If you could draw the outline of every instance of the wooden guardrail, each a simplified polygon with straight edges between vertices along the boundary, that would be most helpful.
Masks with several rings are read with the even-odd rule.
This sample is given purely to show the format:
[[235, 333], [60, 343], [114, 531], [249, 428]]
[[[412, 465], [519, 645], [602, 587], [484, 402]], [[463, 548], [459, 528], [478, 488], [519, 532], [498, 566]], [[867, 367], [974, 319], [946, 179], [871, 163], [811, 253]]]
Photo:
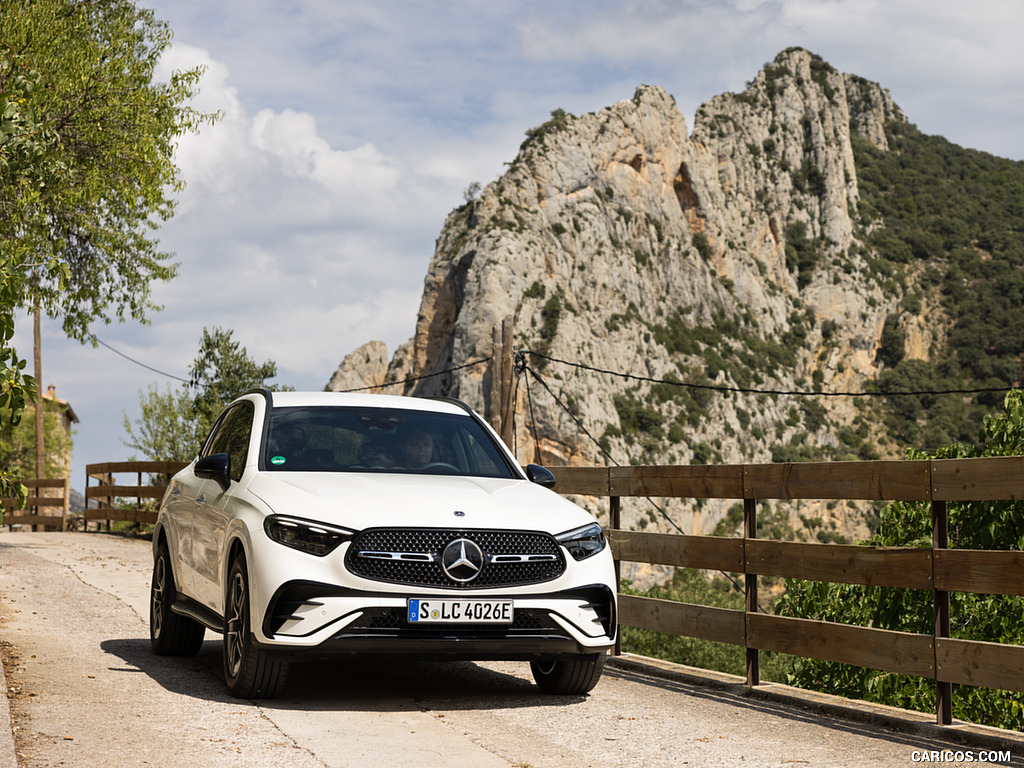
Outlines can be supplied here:
[[[1024, 456], [945, 460], [844, 462], [782, 464], [553, 468], [559, 493], [610, 498], [609, 540], [617, 563], [627, 561], [743, 573], [747, 606], [741, 611], [619, 594], [620, 624], [737, 645], [747, 648], [747, 685], [759, 685], [759, 650], [773, 651], [933, 679], [937, 690], [936, 717], [940, 724], [952, 723], [952, 683], [1024, 692], [1024, 646], [950, 638], [949, 592], [963, 592], [1024, 596], [1024, 552], [947, 549], [948, 502], [1024, 499]], [[932, 548], [883, 547], [785, 542], [757, 538], [757, 508], [759, 500], [826, 500], [925, 501], [933, 507], [933, 544]], [[760, 575], [839, 583], [932, 590], [934, 597], [935, 621], [933, 634], [919, 634], [757, 613], [757, 580]], [[737, 499], [744, 503], [744, 538], [731, 538], [627, 531], [620, 528], [621, 497], [649, 497]], [[180, 462], [118, 462], [88, 465], [85, 520], [156, 522], [156, 510], [144, 508], [142, 500], [161, 499], [168, 478], [187, 464]], [[137, 484], [118, 484], [113, 477], [120, 472], [136, 474]], [[114, 504], [116, 499], [136, 499], [134, 508]]]
[[[2, 500], [4, 510], [3, 525], [31, 525], [35, 527], [54, 528], [61, 531], [66, 530], [70, 506], [70, 478], [40, 478], [20, 481], [30, 492], [24, 505], [20, 507], [16, 498], [6, 498]], [[47, 489], [60, 491], [57, 495], [42, 495], [41, 492]], [[56, 510], [57, 514], [43, 514], [44, 508], [48, 511]]]
[[[619, 594], [619, 621], [626, 625], [742, 646], [747, 649], [747, 685], [759, 684], [759, 650], [767, 650], [934, 679], [937, 691], [936, 716], [938, 724], [952, 723], [952, 683], [1024, 692], [1024, 646], [950, 638], [949, 592], [1024, 595], [1024, 551], [947, 550], [948, 502], [1024, 499], [1024, 456], [969, 459], [732, 465], [553, 468], [559, 493], [610, 497], [611, 520], [608, 535], [617, 564], [624, 561], [718, 570], [745, 574], [746, 610], [732, 610]], [[931, 502], [933, 514], [933, 547], [919, 548], [796, 543], [757, 539], [757, 502], [793, 499], [907, 501]], [[918, 634], [757, 613], [757, 576], [772, 576], [828, 582], [931, 590], [934, 594], [935, 626], [933, 634]], [[741, 499], [744, 505], [744, 538], [734, 538], [622, 531], [619, 515], [621, 497], [655, 497]]]
[[[154, 505], [143, 500], [158, 500], [162, 497], [169, 479], [175, 473], [186, 466], [187, 462], [159, 461], [128, 461], [91, 464], [86, 467], [87, 480], [85, 493], [86, 507], [83, 514], [87, 528], [90, 521], [105, 521], [108, 526], [111, 521], [127, 521], [139, 524], [156, 522], [157, 514]], [[135, 474], [137, 483], [118, 483], [115, 476], [124, 473]], [[134, 499], [134, 506], [129, 506], [122, 502]]]

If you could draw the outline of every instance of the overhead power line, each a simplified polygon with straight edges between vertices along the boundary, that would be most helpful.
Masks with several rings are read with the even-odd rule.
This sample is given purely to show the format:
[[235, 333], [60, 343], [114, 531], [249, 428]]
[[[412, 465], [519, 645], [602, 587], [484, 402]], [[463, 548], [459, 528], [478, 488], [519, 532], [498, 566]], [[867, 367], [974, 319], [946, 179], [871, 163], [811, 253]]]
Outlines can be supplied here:
[[493, 358], [489, 356], [462, 365], [453, 367], [440, 371], [415, 377], [408, 377], [401, 380], [375, 385], [371, 385], [343, 390], [338, 392], [351, 393], [379, 389], [392, 386], [403, 385], [443, 375], [479, 365], [490, 361]]
[[524, 354], [582, 370], [640, 382], [670, 385], [678, 387], [733, 393], [807, 397], [879, 397], [966, 394], [978, 394], [1010, 391], [1010, 386], [982, 388], [940, 389], [930, 390], [873, 392], [869, 391], [845, 391], [823, 392], [800, 390], [764, 389], [708, 384], [699, 384], [651, 377], [609, 370], [563, 360], [531, 350], [523, 350]]
[[189, 384], [189, 380], [176, 375], [165, 372], [142, 362], [124, 353], [105, 342], [94, 335], [91, 336], [92, 341], [106, 348], [125, 359], [154, 373]]
[[[342, 392], [357, 392], [386, 387], [406, 384], [443, 375], [488, 362], [493, 358], [486, 357], [444, 370], [416, 377], [409, 377], [399, 381], [389, 382], [379, 385], [374, 385], [344, 390]], [[158, 369], [130, 356], [109, 344], [93, 334], [90, 337], [93, 342], [104, 347], [132, 363], [160, 375], [185, 383], [190, 384], [190, 380]]]

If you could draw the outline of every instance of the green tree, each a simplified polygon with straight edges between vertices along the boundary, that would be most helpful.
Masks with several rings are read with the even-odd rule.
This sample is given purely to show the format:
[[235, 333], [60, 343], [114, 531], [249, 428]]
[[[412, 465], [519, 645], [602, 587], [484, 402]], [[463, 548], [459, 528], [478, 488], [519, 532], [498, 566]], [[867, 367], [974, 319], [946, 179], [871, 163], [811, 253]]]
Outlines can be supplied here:
[[[35, 440], [34, 425], [28, 421], [22, 420], [14, 426], [9, 421], [0, 425], [0, 466], [15, 470], [22, 476], [35, 476]], [[45, 441], [47, 448], [45, 459], [45, 473], [47, 477], [57, 477], [68, 472], [62, 458], [71, 451], [71, 437], [64, 431], [60, 409], [54, 405], [53, 401], [44, 399], [44, 419]]]
[[[47, 150], [52, 141], [45, 133], [30, 102], [38, 78], [31, 73], [12, 73], [5, 46], [0, 45], [0, 217], [4, 212], [4, 197], [8, 188], [23, 189], [28, 195], [45, 186], [50, 166]], [[11, 430], [20, 424], [26, 401], [37, 397], [35, 380], [24, 373], [25, 363], [10, 344], [15, 330], [15, 310], [26, 291], [24, 262], [18, 258], [4, 236], [0, 250], [0, 429]], [[17, 496], [23, 504], [26, 495], [25, 488], [17, 480], [21, 475], [20, 470], [9, 457], [0, 462], [0, 497]], [[34, 270], [54, 265], [39, 262], [29, 266]]]
[[[37, 307], [62, 320], [67, 335], [84, 341], [93, 321], [131, 318], [145, 322], [147, 311], [156, 308], [150, 300], [150, 282], [170, 279], [176, 272], [168, 254], [159, 251], [151, 230], [173, 213], [174, 197], [182, 185], [172, 158], [175, 137], [209, 119], [186, 105], [199, 79], [200, 68], [173, 75], [168, 83], [154, 82], [154, 69], [171, 39], [171, 30], [150, 11], [136, 8], [130, 0], [0, 0], [0, 421], [11, 426], [19, 423], [26, 399], [37, 399], [36, 382], [24, 373], [24, 363], [11, 346], [16, 308]], [[25, 492], [7, 466], [0, 468], [0, 495]]]
[[[173, 278], [176, 268], [153, 235], [155, 225], [173, 215], [175, 194], [183, 187], [173, 156], [175, 138], [209, 118], [188, 106], [202, 70], [174, 73], [168, 83], [154, 82], [154, 70], [172, 38], [168, 25], [129, 0], [0, 0], [0, 92], [17, 94], [24, 122], [32, 124], [21, 145], [21, 173], [0, 179], [0, 236], [10, 269], [23, 276], [21, 306], [39, 305], [52, 316], [61, 318], [67, 335], [84, 340], [93, 321], [131, 318], [145, 322], [147, 310], [156, 309], [150, 298], [151, 282]], [[65, 264], [64, 271], [39, 271], [38, 264]]]
[[262, 387], [279, 390], [290, 388], [269, 383], [277, 374], [277, 365], [272, 359], [258, 364], [248, 355], [247, 350], [232, 338], [234, 332], [216, 327], [211, 331], [204, 327], [197, 355], [189, 369], [190, 377], [188, 384], [177, 388], [169, 386], [163, 393], [154, 383], [139, 393], [140, 416], [132, 426], [127, 413], [122, 414], [126, 435], [122, 442], [148, 459], [162, 461], [189, 461], [196, 457], [202, 444], [218, 415], [231, 400], [249, 390]]
[[239, 395], [254, 388], [270, 387], [269, 381], [277, 376], [277, 364], [271, 360], [258, 364], [249, 356], [245, 348], [232, 339], [233, 331], [215, 327], [212, 332], [204, 328], [197, 357], [190, 368], [190, 385], [195, 391], [193, 409], [202, 426], [204, 435], [226, 404]]
[[[929, 591], [806, 582], [789, 580], [786, 593], [775, 605], [777, 614], [918, 633], [932, 633], [932, 595]], [[910, 709], [934, 710], [934, 684], [929, 680], [812, 659], [800, 659], [789, 681], [799, 686]], [[949, 504], [950, 548], [1024, 550], [1024, 509], [1020, 501], [990, 501]], [[1024, 645], [1024, 601], [1021, 597], [954, 593], [950, 595], [952, 637]], [[911, 449], [908, 459], [1024, 455], [1024, 392], [1015, 390], [1006, 395], [1001, 414], [987, 415], [976, 444], [953, 443], [930, 456]], [[955, 718], [1018, 730], [1024, 727], [1024, 694], [964, 686], [958, 689], [953, 701]], [[877, 533], [866, 544], [877, 546], [931, 546], [931, 511], [928, 503], [895, 501], [883, 511]]]
[[194, 399], [186, 386], [173, 387], [169, 385], [165, 392], [161, 392], [156, 384], [151, 384], [147, 389], [139, 392], [140, 416], [133, 427], [127, 414], [123, 413], [123, 423], [127, 438], [122, 438], [122, 442], [146, 459], [156, 461], [190, 461], [198, 455], [201, 442], [205, 436], [195, 415], [193, 404]]

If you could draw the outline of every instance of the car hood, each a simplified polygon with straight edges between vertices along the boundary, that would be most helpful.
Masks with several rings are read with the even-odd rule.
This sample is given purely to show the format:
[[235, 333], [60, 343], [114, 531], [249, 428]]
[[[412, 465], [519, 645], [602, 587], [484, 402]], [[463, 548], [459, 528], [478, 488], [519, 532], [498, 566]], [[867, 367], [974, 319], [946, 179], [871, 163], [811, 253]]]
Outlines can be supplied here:
[[249, 490], [265, 502], [274, 513], [317, 520], [358, 530], [374, 527], [419, 527], [508, 528], [526, 530], [542, 530], [556, 534], [593, 522], [591, 514], [551, 491], [528, 481], [473, 477], [354, 473], [275, 473], [258, 473], [249, 484]]

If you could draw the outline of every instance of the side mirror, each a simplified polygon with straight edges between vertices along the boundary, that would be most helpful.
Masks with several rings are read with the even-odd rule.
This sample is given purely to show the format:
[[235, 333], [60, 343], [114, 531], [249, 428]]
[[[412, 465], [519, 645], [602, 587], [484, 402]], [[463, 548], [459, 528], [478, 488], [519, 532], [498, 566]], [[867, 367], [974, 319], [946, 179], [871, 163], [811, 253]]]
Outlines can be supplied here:
[[219, 453], [200, 458], [195, 465], [194, 472], [196, 476], [205, 479], [214, 479], [224, 492], [230, 487], [230, 456], [226, 453]]
[[553, 473], [545, 467], [535, 464], [531, 464], [526, 467], [526, 474], [528, 479], [532, 482], [552, 490], [556, 484], [556, 479]]

